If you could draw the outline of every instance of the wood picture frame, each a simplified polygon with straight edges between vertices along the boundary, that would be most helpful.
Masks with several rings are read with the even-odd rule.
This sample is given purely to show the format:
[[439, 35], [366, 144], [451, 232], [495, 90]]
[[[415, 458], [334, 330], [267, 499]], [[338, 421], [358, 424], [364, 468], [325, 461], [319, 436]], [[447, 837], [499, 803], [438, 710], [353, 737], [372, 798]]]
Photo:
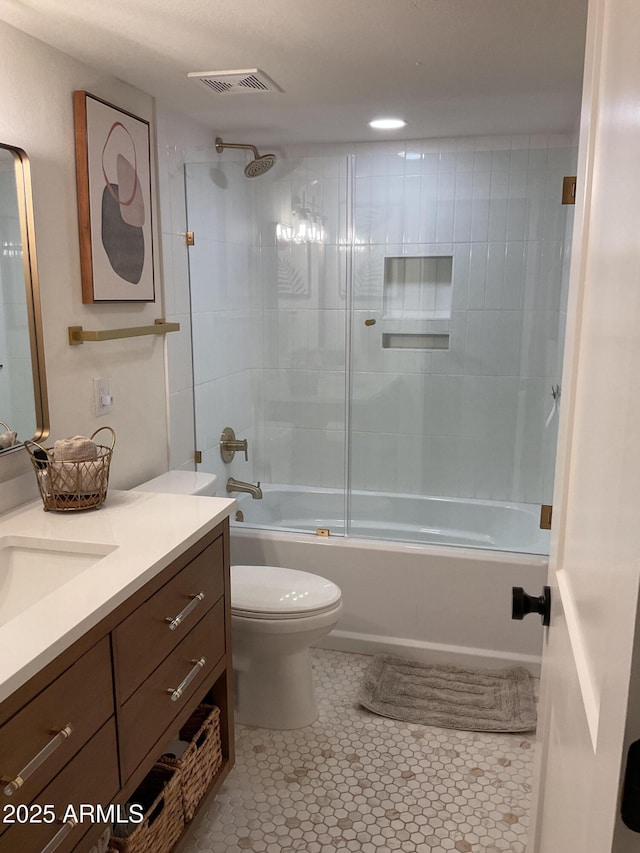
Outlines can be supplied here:
[[75, 91], [73, 95], [81, 273], [83, 303], [155, 302], [151, 190], [150, 123], [85, 91]]

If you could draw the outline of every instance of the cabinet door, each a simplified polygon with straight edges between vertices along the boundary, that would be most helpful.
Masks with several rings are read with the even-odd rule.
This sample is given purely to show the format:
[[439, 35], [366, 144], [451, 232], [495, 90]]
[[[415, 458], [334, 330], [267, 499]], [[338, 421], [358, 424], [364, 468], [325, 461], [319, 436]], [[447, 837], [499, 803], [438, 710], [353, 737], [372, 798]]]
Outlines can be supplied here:
[[[109, 638], [105, 637], [70, 667], [0, 728], [0, 778], [7, 780], [15, 779], [36, 755], [48, 747], [51, 751], [29, 778], [9, 796], [4, 793], [5, 785], [0, 786], [0, 805], [29, 803], [74, 756], [114, 712], [110, 647]], [[0, 834], [7, 830], [7, 824], [0, 821]]]
[[[117, 749], [115, 725], [112, 717], [40, 794], [32, 804], [20, 806], [16, 820], [0, 838], [0, 853], [40, 853], [57, 834], [66, 831], [61, 822], [70, 805], [74, 808], [75, 815], [79, 815], [81, 805], [102, 806], [105, 810], [118, 791]], [[85, 834], [95, 827], [95, 813], [85, 813], [85, 819], [74, 827], [69, 827], [55, 853], [68, 853], [75, 847]], [[6, 822], [11, 818], [11, 813], [5, 803], [2, 818]], [[50, 813], [55, 815], [55, 823], [48, 822]]]

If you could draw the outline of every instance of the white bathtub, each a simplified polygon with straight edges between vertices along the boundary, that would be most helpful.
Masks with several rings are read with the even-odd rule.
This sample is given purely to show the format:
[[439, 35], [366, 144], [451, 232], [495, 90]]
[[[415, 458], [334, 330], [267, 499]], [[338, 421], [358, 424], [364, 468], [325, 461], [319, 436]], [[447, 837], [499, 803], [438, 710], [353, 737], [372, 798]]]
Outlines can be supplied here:
[[[539, 505], [478, 500], [363, 491], [353, 491], [350, 500], [350, 536], [427, 544], [437, 544], [545, 555], [549, 553], [549, 532], [539, 529]], [[247, 525], [268, 529], [276, 528], [291, 532], [315, 532], [317, 528], [329, 528], [333, 535], [344, 535], [345, 498], [342, 492], [324, 488], [273, 484], [262, 486], [263, 500], [254, 500], [247, 494], [236, 494]]]
[[[249, 527], [245, 524], [232, 525], [231, 548], [232, 563], [285, 566], [319, 574], [337, 583], [343, 591], [344, 613], [336, 630], [321, 644], [327, 648], [371, 654], [384, 652], [432, 661], [491, 666], [523, 664], [535, 675], [539, 670], [543, 631], [539, 616], [531, 615], [521, 622], [511, 620], [511, 587], [520, 585], [531, 594], [540, 594], [546, 578], [547, 557], [489, 549], [453, 547], [337, 536], [321, 537], [314, 535]], [[275, 510], [268, 505], [271, 489], [266, 487], [264, 501], [240, 500], [247, 521], [260, 515], [261, 525], [297, 521], [290, 514], [272, 522], [270, 515]], [[305, 527], [332, 527], [323, 512], [311, 521], [306, 515]], [[368, 535], [387, 535], [389, 522], [371, 522]], [[295, 494], [295, 506], [305, 499], [305, 490], [287, 489]], [[312, 499], [322, 494], [324, 490], [313, 490]], [[279, 498], [286, 500], [281, 488]]]

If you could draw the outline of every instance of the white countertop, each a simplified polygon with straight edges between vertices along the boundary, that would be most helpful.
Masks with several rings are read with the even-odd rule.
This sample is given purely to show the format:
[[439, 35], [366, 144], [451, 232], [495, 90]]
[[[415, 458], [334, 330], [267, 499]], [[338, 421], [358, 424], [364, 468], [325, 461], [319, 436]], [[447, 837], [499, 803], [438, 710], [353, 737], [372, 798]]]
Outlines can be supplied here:
[[[0, 702], [12, 693], [169, 564], [180, 554], [229, 515], [236, 503], [234, 499], [110, 490], [106, 502], [100, 509], [75, 512], [44, 512], [40, 501], [24, 505], [0, 516], [0, 537], [34, 537], [48, 541], [87, 543], [104, 547], [109, 553], [50, 593], [39, 597], [37, 588], [33, 589], [33, 604], [0, 626]], [[0, 598], [2, 594], [2, 581], [0, 577]]]

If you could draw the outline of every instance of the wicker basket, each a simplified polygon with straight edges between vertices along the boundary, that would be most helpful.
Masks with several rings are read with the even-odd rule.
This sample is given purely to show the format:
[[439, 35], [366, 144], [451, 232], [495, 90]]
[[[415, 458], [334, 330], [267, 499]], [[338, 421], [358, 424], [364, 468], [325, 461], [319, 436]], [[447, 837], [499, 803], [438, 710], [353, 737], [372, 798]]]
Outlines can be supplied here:
[[195, 711], [180, 731], [180, 739], [190, 744], [179, 759], [162, 756], [161, 764], [180, 770], [183, 811], [186, 823], [192, 819], [199, 803], [207, 791], [212, 781], [222, 765], [222, 758], [220, 728], [220, 709], [215, 706], [202, 704]]
[[164, 765], [156, 764], [132, 796], [132, 801], [148, 802], [152, 801], [145, 811], [144, 819], [125, 839], [112, 835], [109, 843], [110, 849], [119, 853], [169, 853], [177, 842], [184, 828], [184, 821], [180, 785], [180, 773]]
[[33, 441], [25, 440], [24, 445], [30, 456], [34, 468], [39, 489], [45, 510], [68, 511], [99, 507], [106, 499], [110, 464], [115, 443], [115, 432], [111, 427], [105, 426], [94, 432], [91, 439], [104, 429], [111, 433], [111, 447], [97, 444], [97, 455], [95, 459], [64, 461], [54, 460], [52, 448], [45, 448]]

